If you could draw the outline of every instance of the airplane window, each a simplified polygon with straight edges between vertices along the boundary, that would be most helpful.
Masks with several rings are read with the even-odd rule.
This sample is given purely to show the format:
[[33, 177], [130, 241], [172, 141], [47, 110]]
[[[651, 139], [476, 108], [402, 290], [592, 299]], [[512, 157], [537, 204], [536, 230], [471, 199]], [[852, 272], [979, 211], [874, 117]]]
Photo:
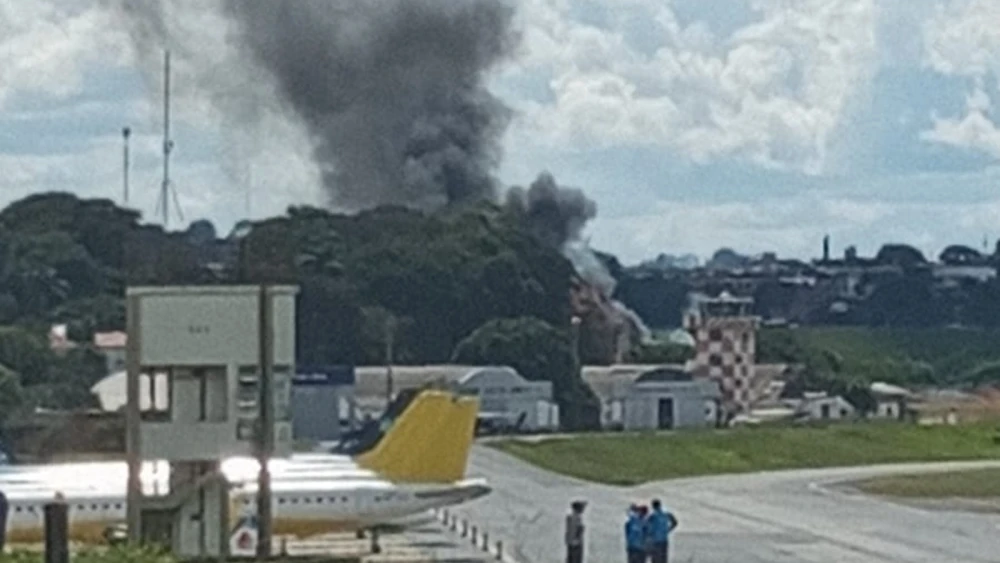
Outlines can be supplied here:
[[120, 503], [115, 505], [115, 509], [121, 509], [122, 507], [122, 503], [121, 505]]
[[309, 498], [304, 498], [303, 501], [304, 504], [309, 504], [311, 503], [311, 499]]
[[318, 504], [322, 504], [324, 499], [321, 497], [317, 497], [316, 502]]
[[20, 512], [22, 511], [22, 507], [21, 506], [17, 506], [16, 508], [15, 506], [15, 512]]
[[347, 502], [347, 497], [341, 497], [341, 501], [343, 502]]
[[98, 505], [94, 504], [92, 505], [91, 506], [91, 510], [95, 510], [94, 511], [98, 510]]
[[83, 505], [78, 505], [76, 509], [82, 511], [85, 510], [85, 506]]
[[297, 504], [298, 503], [298, 499], [297, 498], [293, 498], [289, 501], [293, 504]]
[[279, 498], [278, 502], [280, 503], [278, 504], [283, 504], [285, 503], [285, 499], [283, 498]]
[[110, 507], [110, 505], [108, 504], [104, 504], [103, 507], [104, 510], [108, 510]]

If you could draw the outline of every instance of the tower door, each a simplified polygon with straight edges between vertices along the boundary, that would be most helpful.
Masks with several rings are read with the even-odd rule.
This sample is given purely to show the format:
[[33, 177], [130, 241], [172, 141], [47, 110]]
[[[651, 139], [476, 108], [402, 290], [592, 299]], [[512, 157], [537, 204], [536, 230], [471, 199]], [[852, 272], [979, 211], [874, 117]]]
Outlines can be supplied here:
[[674, 398], [660, 398], [658, 401], [658, 428], [663, 429], [674, 429]]

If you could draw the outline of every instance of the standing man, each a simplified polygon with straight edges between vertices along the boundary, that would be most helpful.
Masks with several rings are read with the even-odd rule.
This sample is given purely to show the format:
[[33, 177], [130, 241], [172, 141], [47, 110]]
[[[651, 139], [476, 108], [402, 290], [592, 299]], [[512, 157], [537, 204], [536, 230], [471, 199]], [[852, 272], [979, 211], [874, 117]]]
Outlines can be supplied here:
[[639, 507], [633, 504], [629, 509], [625, 526], [625, 534], [627, 557], [627, 563], [644, 563], [646, 554], [645, 537], [645, 523]]
[[678, 526], [678, 521], [671, 512], [664, 510], [659, 499], [654, 499], [651, 504], [652, 510], [649, 519], [652, 547], [651, 545], [651, 557], [652, 563], [667, 563], [669, 552], [669, 534]]
[[565, 540], [567, 555], [567, 563], [582, 563], [583, 559], [584, 537], [584, 526], [582, 517], [586, 505], [585, 501], [577, 500], [572, 503], [570, 511], [566, 518]]
[[0, 490], [0, 554], [4, 552], [7, 527], [7, 521], [9, 506], [7, 499], [4, 493]]

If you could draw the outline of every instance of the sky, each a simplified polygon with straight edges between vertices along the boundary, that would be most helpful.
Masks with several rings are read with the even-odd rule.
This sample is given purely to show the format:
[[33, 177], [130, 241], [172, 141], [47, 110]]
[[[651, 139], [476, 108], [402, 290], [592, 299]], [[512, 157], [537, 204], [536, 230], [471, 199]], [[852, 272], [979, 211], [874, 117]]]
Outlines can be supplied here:
[[[521, 42], [514, 56], [489, 75], [490, 89], [514, 110], [497, 176], [507, 185], [525, 185], [546, 169], [563, 184], [581, 188], [598, 203], [598, 215], [585, 229], [591, 245], [632, 264], [660, 253], [707, 256], [722, 246], [749, 254], [771, 251], [798, 259], [818, 256], [826, 234], [836, 255], [852, 244], [863, 254], [873, 254], [883, 242], [910, 243], [933, 257], [950, 243], [992, 248], [1000, 234], [1000, 29], [1000, 1], [988, 0], [515, 0]], [[161, 175], [162, 96], [155, 68], [140, 68], [128, 38], [100, 3], [83, 0], [0, 0], [0, 205], [43, 191], [72, 191], [83, 197], [122, 199], [122, 126], [131, 126], [131, 205], [155, 222]], [[320, 186], [304, 134], [297, 126], [277, 113], [249, 128], [218, 115], [182, 66], [176, 70], [173, 104], [171, 174], [182, 214], [171, 208], [170, 226], [181, 227], [193, 219], [209, 218], [223, 234], [238, 220], [282, 213], [290, 204], [319, 204]], [[211, 21], [193, 20], [192, 29], [211, 30]], [[206, 40], [206, 58], [216, 46]]]

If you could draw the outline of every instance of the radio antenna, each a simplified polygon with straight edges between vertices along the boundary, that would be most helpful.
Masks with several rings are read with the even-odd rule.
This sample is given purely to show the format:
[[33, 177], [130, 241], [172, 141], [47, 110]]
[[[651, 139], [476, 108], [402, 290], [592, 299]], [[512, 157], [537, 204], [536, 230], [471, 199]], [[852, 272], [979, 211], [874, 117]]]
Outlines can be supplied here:
[[180, 207], [178, 196], [170, 181], [169, 168], [170, 155], [174, 146], [170, 133], [170, 51], [166, 50], [164, 57], [164, 107], [163, 156], [163, 175], [159, 200], [157, 206], [162, 213], [163, 226], [166, 231], [169, 224], [170, 214], [170, 203], [172, 198], [177, 211], [178, 218], [183, 222], [183, 217]]

